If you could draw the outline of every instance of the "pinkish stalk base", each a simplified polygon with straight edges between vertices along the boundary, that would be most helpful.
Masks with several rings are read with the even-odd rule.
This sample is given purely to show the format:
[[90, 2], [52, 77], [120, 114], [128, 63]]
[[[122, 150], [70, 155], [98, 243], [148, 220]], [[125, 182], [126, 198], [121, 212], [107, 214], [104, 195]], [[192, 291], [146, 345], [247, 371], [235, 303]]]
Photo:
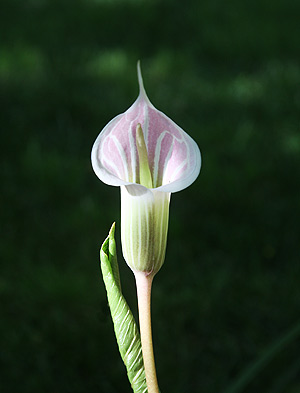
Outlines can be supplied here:
[[159, 393], [159, 389], [157, 380], [155, 364], [154, 357], [152, 337], [151, 318], [151, 290], [153, 278], [151, 274], [147, 276], [144, 272], [136, 272], [135, 275], [137, 290], [138, 303], [139, 315], [140, 333], [141, 337], [142, 349], [147, 385], [148, 389], [148, 393]]

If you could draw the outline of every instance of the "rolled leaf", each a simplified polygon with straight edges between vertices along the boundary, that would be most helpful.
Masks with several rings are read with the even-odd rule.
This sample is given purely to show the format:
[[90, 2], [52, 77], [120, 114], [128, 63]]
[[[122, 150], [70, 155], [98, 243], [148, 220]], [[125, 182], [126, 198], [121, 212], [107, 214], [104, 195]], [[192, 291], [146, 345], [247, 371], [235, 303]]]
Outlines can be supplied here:
[[126, 367], [129, 380], [132, 388], [135, 393], [144, 393], [148, 392], [143, 361], [141, 342], [137, 326], [131, 311], [121, 291], [121, 287], [116, 252], [116, 246], [114, 238], [115, 224], [113, 224], [108, 236], [102, 245], [100, 253], [101, 269], [107, 293], [108, 301], [114, 326], [115, 333], [121, 356]]

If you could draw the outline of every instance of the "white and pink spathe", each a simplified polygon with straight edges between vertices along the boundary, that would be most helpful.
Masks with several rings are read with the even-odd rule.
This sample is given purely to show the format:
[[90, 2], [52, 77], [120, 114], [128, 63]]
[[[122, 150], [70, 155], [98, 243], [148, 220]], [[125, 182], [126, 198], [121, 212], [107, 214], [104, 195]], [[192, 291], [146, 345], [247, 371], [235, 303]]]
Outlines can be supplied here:
[[[148, 274], [155, 274], [160, 268], [164, 261], [167, 236], [170, 193], [182, 190], [192, 184], [199, 174], [201, 165], [201, 157], [199, 148], [192, 138], [169, 118], [153, 106], [147, 96], [143, 84], [140, 67], [138, 62], [138, 76], [140, 92], [138, 98], [126, 112], [117, 116], [107, 124], [97, 137], [92, 149], [92, 166], [97, 176], [106, 184], [121, 187], [121, 235], [123, 254], [127, 263], [134, 272], [142, 271]], [[153, 182], [153, 188], [148, 188], [139, 183], [139, 159], [136, 144], [136, 126], [141, 123], [148, 154], [148, 160]]]

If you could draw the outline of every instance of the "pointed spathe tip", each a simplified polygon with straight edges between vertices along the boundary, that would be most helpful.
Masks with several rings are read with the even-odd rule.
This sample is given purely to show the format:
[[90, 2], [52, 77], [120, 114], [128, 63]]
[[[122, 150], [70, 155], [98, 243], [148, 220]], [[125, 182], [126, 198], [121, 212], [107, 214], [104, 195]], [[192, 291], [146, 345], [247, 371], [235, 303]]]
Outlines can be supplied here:
[[140, 93], [143, 89], [144, 92], [143, 78], [142, 77], [141, 69], [140, 60], [138, 60], [137, 65], [138, 82], [139, 83]]
[[142, 75], [141, 70], [140, 60], [138, 60], [137, 65], [137, 72], [138, 76], [139, 90], [140, 90], [139, 92], [140, 96], [142, 96], [149, 102], [150, 102], [148, 98], [144, 87]]

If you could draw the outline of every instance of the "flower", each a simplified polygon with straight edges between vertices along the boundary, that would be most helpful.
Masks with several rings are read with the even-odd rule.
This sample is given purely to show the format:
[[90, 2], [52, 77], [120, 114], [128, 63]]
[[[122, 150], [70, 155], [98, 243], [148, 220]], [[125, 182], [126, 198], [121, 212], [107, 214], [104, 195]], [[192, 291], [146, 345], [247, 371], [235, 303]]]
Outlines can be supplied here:
[[91, 156], [93, 169], [98, 177], [106, 184], [121, 187], [121, 240], [124, 259], [134, 272], [142, 272], [155, 275], [164, 262], [168, 227], [169, 206], [171, 193], [182, 190], [194, 182], [200, 172], [201, 162], [201, 157], [199, 149], [195, 141], [169, 118], [153, 106], [147, 96], [144, 88], [139, 62], [138, 64], [139, 96], [130, 108], [124, 113], [117, 116], [107, 124], [98, 136], [93, 146]]

